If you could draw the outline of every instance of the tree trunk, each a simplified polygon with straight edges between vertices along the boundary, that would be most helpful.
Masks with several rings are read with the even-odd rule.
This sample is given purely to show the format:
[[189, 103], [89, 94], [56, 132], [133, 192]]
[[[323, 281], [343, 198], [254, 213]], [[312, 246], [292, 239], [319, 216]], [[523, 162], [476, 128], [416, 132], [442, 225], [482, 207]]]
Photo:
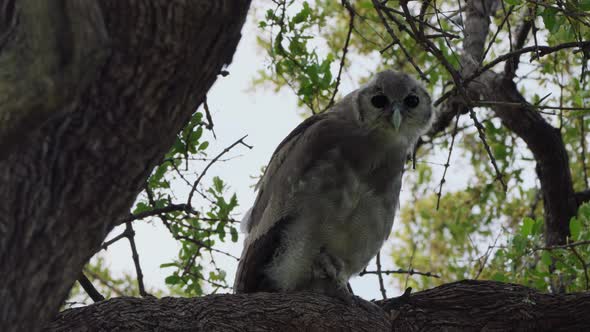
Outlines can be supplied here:
[[[2, 147], [0, 155], [0, 319], [3, 331], [36, 331], [55, 315], [85, 263], [97, 251], [108, 232], [126, 215], [150, 172], [173, 143], [175, 136], [200, 104], [222, 68], [231, 62], [249, 6], [250, 0], [148, 0], [142, 1], [102, 0], [98, 1], [80, 0], [41, 1], [33, 0], [0, 0], [0, 93], [9, 92], [0, 102], [0, 140], [11, 137], [10, 148]], [[50, 60], [33, 68], [24, 69], [29, 62], [41, 58]], [[39, 115], [28, 115], [36, 106], [48, 108]], [[9, 71], [11, 66], [26, 73], [21, 77]], [[21, 58], [12, 54], [30, 55]]]
[[[309, 293], [262, 293], [231, 295], [213, 295], [197, 298], [115, 298], [85, 307], [67, 310], [60, 313], [45, 331], [146, 331], [150, 330], [173, 331], [338, 331], [346, 330], [361, 331], [579, 331], [590, 329], [590, 293], [559, 295], [542, 294], [523, 286], [487, 281], [462, 281], [441, 286], [411, 295], [409, 300], [388, 313], [376, 308], [372, 310], [363, 306], [348, 306], [330, 297]], [[377, 305], [384, 306], [389, 301], [377, 301]]]

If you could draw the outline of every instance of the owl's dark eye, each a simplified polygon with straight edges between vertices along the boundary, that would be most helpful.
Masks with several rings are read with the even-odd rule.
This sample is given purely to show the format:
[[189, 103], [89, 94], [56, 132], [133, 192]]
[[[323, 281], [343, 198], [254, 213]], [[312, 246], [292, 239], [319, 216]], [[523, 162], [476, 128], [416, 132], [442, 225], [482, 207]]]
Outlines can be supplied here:
[[420, 100], [419, 100], [418, 96], [414, 95], [408, 95], [404, 100], [404, 104], [408, 107], [413, 108], [417, 106], [418, 106]]
[[388, 98], [384, 95], [376, 95], [371, 98], [371, 103], [374, 107], [379, 108], [383, 108], [389, 104], [389, 102]]

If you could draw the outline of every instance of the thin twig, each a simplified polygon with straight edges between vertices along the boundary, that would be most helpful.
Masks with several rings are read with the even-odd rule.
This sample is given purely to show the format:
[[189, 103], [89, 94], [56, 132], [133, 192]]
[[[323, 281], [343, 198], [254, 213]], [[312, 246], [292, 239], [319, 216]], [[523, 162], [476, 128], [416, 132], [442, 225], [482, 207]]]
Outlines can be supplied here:
[[476, 101], [472, 102], [472, 106], [492, 107], [495, 106], [502, 106], [521, 107], [531, 109], [549, 109], [571, 111], [590, 111], [590, 107], [567, 107], [563, 106], [543, 105], [535, 105], [527, 103], [506, 102], [494, 101]]
[[582, 269], [584, 270], [585, 284], [585, 289], [588, 290], [590, 285], [590, 279], [588, 273], [588, 268], [586, 263], [582, 257], [578, 252], [575, 247], [570, 247], [571, 250], [580, 262], [581, 264]]
[[436, 210], [440, 209], [439, 208], [442, 191], [443, 184], [445, 183], [445, 179], [447, 171], [450, 165], [450, 161], [453, 148], [458, 127], [458, 122], [460, 115], [459, 111], [456, 116], [455, 126], [454, 127], [452, 135], [451, 142], [449, 149], [446, 163], [444, 165], [444, 169], [442, 177], [440, 182], [438, 194], [437, 192], [437, 201]]
[[[392, 38], [394, 43], [398, 44], [400, 49], [404, 54], [406, 58], [414, 68], [417, 72], [421, 79], [427, 82], [429, 81], [428, 78], [419, 67], [413, 60], [413, 56], [411, 56], [407, 50], [400, 41], [391, 27], [383, 14], [382, 7], [378, 0], [373, 0], [373, 3], [378, 15], [389, 34]], [[392, 15], [388, 12], [385, 12], [391, 20], [393, 19]]]
[[[395, 270], [382, 270], [381, 273], [386, 275], [393, 274], [399, 274], [416, 275], [420, 275], [428, 277], [439, 278], [440, 278], [440, 275], [430, 272], [423, 272], [417, 271], [413, 269], [406, 270], [402, 269], [399, 269]], [[359, 274], [359, 276], [361, 276], [367, 274], [378, 274], [378, 271], [364, 271]]]
[[149, 295], [145, 290], [143, 279], [143, 275], [139, 260], [139, 256], [137, 251], [134, 237], [136, 232], [133, 230], [131, 222], [126, 222], [126, 230], [127, 234], [126, 236], [129, 240], [132, 253], [132, 258], [134, 262], [135, 267], [137, 276], [138, 287], [140, 295], [144, 297]]
[[376, 257], [377, 275], [379, 283], [380, 291], [382, 295], [383, 299], [387, 299], [387, 296], [384, 284], [382, 273], [382, 269], [380, 256], [381, 252], [379, 252]]
[[236, 146], [240, 144], [252, 150], [252, 147], [244, 142], [244, 140], [247, 136], [247, 134], [227, 147], [207, 164], [197, 179], [193, 184], [187, 200], [187, 205], [191, 206], [192, 198], [197, 187], [201, 180], [212, 165], [219, 160], [222, 156], [228, 152]]
[[207, 96], [205, 96], [203, 100], [203, 108], [204, 108], [207, 121], [206, 126], [205, 124], [206, 129], [210, 130], [213, 134], [213, 135], [216, 140], [216, 135], [214, 129], [214, 125], [209, 106], [207, 100]]
[[105, 242], [101, 245], [101, 249], [103, 250], [107, 250], [108, 248], [108, 247], [122, 239], [127, 237], [128, 235], [128, 231], [126, 228], [122, 233], [110, 240]]
[[[538, 29], [535, 24], [534, 17], [531, 21], [532, 27], [532, 31], [534, 42], [537, 59], [540, 57], [539, 52], [538, 46], [537, 33]], [[533, 11], [533, 13], [537, 14], [537, 5], [535, 4]]]
[[85, 273], [81, 273], [79, 279], [78, 277], [78, 282], [93, 301], [93, 302], [97, 302], [105, 300], [105, 297], [96, 289], [92, 283], [84, 274]]
[[478, 120], [474, 111], [472, 107], [469, 107], [469, 114], [471, 119], [473, 120], [474, 124], [477, 129], [479, 136], [490, 159], [494, 169], [496, 173], [496, 180], [498, 180], [502, 186], [504, 192], [507, 192], [507, 185], [504, 180], [501, 172], [494, 157], [490, 147], [486, 140], [485, 129]]
[[[522, 49], [529, 33], [532, 27], [532, 21], [533, 17], [532, 9], [528, 9], [528, 15], [531, 15], [530, 20], [526, 13], [521, 24], [517, 29], [516, 34], [516, 40], [513, 46], [513, 50], [517, 50]], [[519, 64], [520, 55], [511, 58], [506, 61], [505, 65], [504, 72], [507, 78], [512, 79], [515, 77]]]
[[590, 245], [590, 240], [583, 240], [585, 241], [572, 242], [567, 244], [550, 246], [538, 247], [533, 248], [533, 251], [545, 250], [549, 250], [549, 251], [553, 250], [562, 249], [568, 249], [574, 247], [586, 245]]
[[[468, 84], [476, 78], [496, 65], [511, 58], [530, 52], [538, 51], [538, 57], [542, 57], [549, 54], [565, 49], [574, 48], [578, 48], [582, 49], [586, 47], [590, 47], [590, 41], [583, 42], [572, 42], [564, 43], [554, 46], [532, 46], [526, 47], [501, 55], [487, 64], [479, 68], [470, 76], [463, 81], [463, 84]], [[435, 101], [433, 105], [436, 106], [440, 105], [445, 100], [457, 93], [457, 87], [455, 87], [448, 91]]]
[[124, 296], [129, 294], [125, 294], [125, 292], [114, 285], [108, 280], [105, 279], [101, 276], [89, 270], [84, 270], [84, 273], [88, 274], [90, 276], [94, 279], [98, 280], [98, 281], [117, 295], [120, 296]]
[[325, 111], [334, 105], [335, 99], [340, 85], [342, 72], [345, 65], [346, 56], [347, 54], [349, 45], [354, 27], [355, 12], [354, 9], [348, 0], [342, 0], [342, 5], [348, 10], [350, 18], [348, 31], [344, 46], [342, 51], [342, 55], [339, 67], [337, 78], [336, 78], [334, 90], [328, 104], [324, 110]]
[[585, 128], [585, 123], [584, 118], [583, 116], [579, 116], [580, 128], [580, 137], [581, 153], [580, 157], [582, 165], [583, 174], [585, 187], [587, 189], [589, 188], [588, 175], [588, 173], [586, 163], [586, 149]]
[[476, 275], [475, 274], [474, 280], [477, 280], [480, 276], [491, 255], [492, 251], [496, 246], [498, 240], [502, 233], [503, 232], [500, 232], [495, 239], [493, 245], [489, 246], [484, 255], [484, 259], [480, 266]]
[[[498, 35], [508, 20], [514, 8], [514, 6], [510, 6], [508, 13], [506, 14], [505, 15], [501, 23], [498, 27], [497, 30], [489, 42], [488, 45], [485, 50], [482, 57], [482, 63], [486, 56], [496, 40]], [[510, 31], [510, 27], [508, 27], [508, 31]], [[512, 45], [511, 47], [511, 52], [512, 50]]]

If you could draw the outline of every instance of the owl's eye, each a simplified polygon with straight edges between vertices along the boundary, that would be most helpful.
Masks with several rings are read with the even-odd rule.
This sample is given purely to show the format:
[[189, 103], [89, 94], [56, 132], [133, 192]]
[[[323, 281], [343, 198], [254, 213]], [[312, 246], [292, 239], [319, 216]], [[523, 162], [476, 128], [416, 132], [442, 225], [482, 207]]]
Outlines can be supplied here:
[[419, 100], [418, 96], [414, 95], [408, 95], [404, 100], [404, 104], [408, 107], [413, 108], [417, 106], [418, 106], [420, 100]]
[[383, 108], [389, 104], [389, 102], [388, 98], [384, 95], [376, 95], [371, 98], [371, 103], [374, 107], [379, 108]]

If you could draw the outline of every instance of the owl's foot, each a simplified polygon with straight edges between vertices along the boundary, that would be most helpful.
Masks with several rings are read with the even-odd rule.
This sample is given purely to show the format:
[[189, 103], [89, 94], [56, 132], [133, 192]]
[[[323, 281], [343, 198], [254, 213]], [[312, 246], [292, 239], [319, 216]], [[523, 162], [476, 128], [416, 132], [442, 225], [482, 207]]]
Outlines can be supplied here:
[[[314, 265], [314, 277], [324, 279], [330, 279], [334, 281], [339, 281], [343, 279], [341, 274], [344, 267], [344, 262], [341, 260], [326, 252], [324, 248], [321, 248], [319, 253], [315, 260]], [[346, 282], [344, 282], [344, 287], [346, 288]], [[341, 284], [343, 282], [338, 282]]]
[[346, 303], [347, 305], [360, 307], [368, 311], [383, 310], [377, 305], [352, 294], [346, 278], [342, 276], [342, 272], [344, 264], [341, 260], [329, 254], [322, 248], [314, 264], [314, 289], [330, 296], [335, 297]]
[[351, 295], [348, 289], [346, 277], [342, 275], [344, 264], [341, 260], [329, 254], [322, 248], [315, 259], [312, 269], [312, 281], [308, 288], [313, 291], [326, 294], [333, 297], [337, 297], [342, 299], [349, 298]]

